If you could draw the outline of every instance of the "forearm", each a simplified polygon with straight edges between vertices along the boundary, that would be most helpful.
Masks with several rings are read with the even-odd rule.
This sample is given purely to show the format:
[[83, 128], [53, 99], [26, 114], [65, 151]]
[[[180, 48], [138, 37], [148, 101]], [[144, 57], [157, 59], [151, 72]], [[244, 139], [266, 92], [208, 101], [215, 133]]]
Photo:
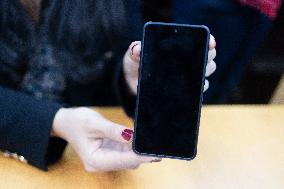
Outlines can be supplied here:
[[61, 107], [61, 105], [47, 101], [42, 101], [38, 100], [19, 92], [0, 87], [0, 148], [17, 154], [25, 157], [29, 164], [44, 170], [47, 170], [47, 165], [57, 160], [61, 155], [66, 145], [66, 142], [58, 138], [50, 138], [54, 117], [56, 113]]

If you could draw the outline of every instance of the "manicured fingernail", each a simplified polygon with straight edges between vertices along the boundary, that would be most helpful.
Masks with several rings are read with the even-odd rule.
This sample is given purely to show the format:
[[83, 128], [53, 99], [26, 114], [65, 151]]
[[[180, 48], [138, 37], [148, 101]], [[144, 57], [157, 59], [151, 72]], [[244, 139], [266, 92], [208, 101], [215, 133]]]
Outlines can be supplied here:
[[129, 129], [126, 129], [122, 132], [125, 132], [131, 135], [133, 134], [133, 130]]
[[126, 129], [122, 131], [121, 135], [126, 141], [130, 141], [131, 137], [132, 137], [133, 131], [129, 129]]
[[138, 45], [137, 43], [135, 44], [131, 47], [131, 54], [133, 57], [134, 52], [133, 54], [134, 48], [134, 47]]
[[122, 132], [122, 134], [121, 134], [123, 138], [127, 141], [129, 141], [131, 139], [131, 135], [127, 134], [129, 133]]
[[154, 159], [156, 160], [152, 160], [151, 163], [154, 162], [161, 162], [163, 160], [159, 159]]

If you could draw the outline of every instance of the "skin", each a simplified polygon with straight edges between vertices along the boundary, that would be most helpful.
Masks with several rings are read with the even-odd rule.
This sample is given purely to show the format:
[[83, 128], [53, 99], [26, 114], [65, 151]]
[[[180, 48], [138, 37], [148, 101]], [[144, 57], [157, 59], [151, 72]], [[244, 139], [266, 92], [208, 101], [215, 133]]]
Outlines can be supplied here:
[[[159, 158], [142, 156], [136, 155], [132, 150], [132, 137], [133, 131], [122, 125], [117, 124], [105, 118], [97, 112], [91, 109], [83, 107], [77, 108], [62, 108], [57, 112], [55, 116], [51, 133], [51, 136], [55, 137], [59, 137], [67, 141], [74, 149], [80, 158], [86, 171], [91, 172], [109, 171], [127, 169], [134, 169], [143, 163], [156, 162], [162, 161]], [[129, 47], [124, 57], [123, 68], [126, 80], [132, 93], [136, 95], [137, 94], [138, 72], [141, 48], [141, 41], [134, 41]], [[206, 69], [206, 77], [210, 76], [216, 69], [216, 63], [212, 60], [216, 57], [216, 52], [215, 48], [216, 44], [214, 37], [210, 35], [208, 62]], [[204, 89], [205, 92], [210, 85], [206, 78]]]
[[[138, 70], [140, 59], [141, 45], [141, 41], [135, 41], [134, 43], [133, 41], [129, 47], [128, 52], [125, 54], [124, 59], [123, 69], [124, 71], [126, 80], [130, 88], [132, 93], [136, 95], [137, 94], [138, 74]], [[216, 56], [216, 48], [215, 50], [216, 44], [215, 39], [211, 34], [210, 36], [209, 47], [208, 58], [208, 62], [206, 68], [206, 72], [205, 76], [208, 77], [212, 74], [213, 74], [216, 69], [216, 62], [215, 64], [214, 59]], [[204, 93], [209, 87], [209, 82], [206, 78], [204, 88]]]

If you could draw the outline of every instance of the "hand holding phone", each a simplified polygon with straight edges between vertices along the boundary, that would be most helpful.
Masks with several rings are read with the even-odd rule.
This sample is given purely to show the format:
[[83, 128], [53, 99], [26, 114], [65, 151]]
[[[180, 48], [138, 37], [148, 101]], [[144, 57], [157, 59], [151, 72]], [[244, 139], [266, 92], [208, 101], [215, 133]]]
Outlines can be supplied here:
[[[130, 45], [126, 53], [125, 54], [123, 61], [123, 68], [124, 76], [131, 92], [136, 95], [137, 95], [137, 88], [138, 82], [140, 57], [141, 51], [141, 41], [135, 41], [130, 44]], [[206, 78], [208, 77], [214, 73], [216, 69], [216, 62], [215, 64], [214, 59], [216, 56], [216, 51], [215, 46], [216, 48], [216, 42], [214, 36], [210, 35], [209, 46], [208, 59], [206, 67], [205, 78], [204, 90], [203, 92], [207, 91], [209, 87], [209, 82]], [[190, 60], [187, 61], [190, 62]]]
[[196, 151], [199, 121], [205, 70], [207, 59], [209, 31], [205, 26], [197, 26], [157, 23], [150, 22], [145, 25], [142, 46], [142, 55], [140, 71], [140, 77], [138, 90], [136, 116], [135, 119], [135, 131], [133, 148], [136, 153], [144, 155], [178, 158], [190, 160], [195, 157]]

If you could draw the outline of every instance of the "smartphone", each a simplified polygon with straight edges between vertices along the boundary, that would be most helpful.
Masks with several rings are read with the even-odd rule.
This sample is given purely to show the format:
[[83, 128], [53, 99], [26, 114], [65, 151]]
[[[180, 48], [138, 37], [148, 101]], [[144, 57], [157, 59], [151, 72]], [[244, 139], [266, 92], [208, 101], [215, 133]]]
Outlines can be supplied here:
[[209, 30], [206, 26], [198, 25], [190, 25], [167, 23], [153, 22], [149, 22], [144, 25], [140, 67], [140, 76], [138, 84], [138, 92], [136, 104], [134, 133], [133, 144], [133, 149], [135, 153], [142, 155], [173, 158], [189, 160], [193, 159], [196, 155], [199, 123], [206, 66], [208, 54]]

